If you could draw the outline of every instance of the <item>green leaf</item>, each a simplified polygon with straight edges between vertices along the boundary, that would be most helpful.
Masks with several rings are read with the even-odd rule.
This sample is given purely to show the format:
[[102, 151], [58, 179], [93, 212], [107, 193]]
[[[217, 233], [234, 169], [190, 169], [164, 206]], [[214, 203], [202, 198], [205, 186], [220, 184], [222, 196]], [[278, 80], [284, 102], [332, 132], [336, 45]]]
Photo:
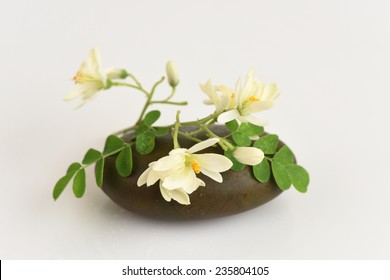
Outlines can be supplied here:
[[233, 164], [231, 168], [231, 170], [236, 171], [242, 171], [245, 167], [245, 165], [241, 163], [234, 158], [233, 153], [231, 150], [228, 150], [224, 152], [224, 155], [231, 160]]
[[132, 154], [132, 150], [130, 146], [128, 146], [122, 150], [119, 154], [116, 160], [115, 165], [116, 163], [116, 168], [118, 172], [121, 176], [126, 177], [130, 175], [132, 171], [133, 163]]
[[292, 182], [292, 183], [296, 189], [300, 192], [305, 193], [309, 184], [309, 180], [310, 181], [308, 172], [302, 167], [298, 165], [294, 164], [285, 165], [285, 166], [290, 175]]
[[74, 174], [81, 168], [81, 164], [77, 162], [72, 163], [70, 166], [69, 166], [67, 170], [66, 175], [71, 175], [72, 178]]
[[282, 163], [276, 161], [272, 161], [272, 171], [276, 182], [280, 189], [285, 190], [289, 189], [289, 188], [291, 185], [291, 179], [288, 171], [285, 166], [281, 164]]
[[143, 123], [141, 123], [141, 124], [136, 130], [136, 135], [139, 135], [149, 130], [150, 128], [149, 126]]
[[237, 120], [234, 120], [230, 121], [226, 123], [225, 124], [226, 127], [232, 132], [233, 132], [237, 131], [239, 126]]
[[169, 130], [169, 128], [167, 127], [157, 127], [159, 128], [155, 128], [154, 134], [156, 137], [163, 136], [167, 134], [168, 134]]
[[263, 133], [264, 132], [264, 128], [260, 126], [255, 125], [251, 123], [247, 122], [248, 123], [242, 123], [239, 128], [239, 131], [245, 135], [249, 137], [252, 136], [257, 136]]
[[54, 200], [57, 200], [58, 198], [64, 190], [72, 178], [73, 177], [73, 173], [70, 177], [70, 175], [66, 175], [59, 179], [56, 184], [53, 190], [53, 196]]
[[65, 176], [61, 177], [57, 182], [53, 190], [53, 193], [52, 193], [54, 200], [57, 200], [58, 198], [64, 190], [71, 180], [76, 172], [81, 168], [81, 164], [77, 162], [73, 162], [68, 168]]
[[86, 187], [86, 176], [85, 171], [84, 169], [80, 169], [76, 174], [73, 180], [73, 191], [74, 195], [78, 198], [80, 198], [84, 195]]
[[160, 117], [161, 114], [160, 111], [156, 110], [152, 111], [151, 111], [146, 114], [143, 121], [145, 124], [149, 126], [156, 122]]
[[292, 152], [287, 146], [283, 146], [275, 155], [273, 158], [273, 161], [277, 161], [279, 163], [283, 165], [289, 164], [293, 164], [294, 162], [294, 156]]
[[274, 154], [276, 151], [278, 143], [278, 136], [274, 134], [269, 134], [265, 136], [264, 136], [259, 139], [254, 143], [254, 147], [261, 149], [264, 153], [265, 154]]
[[253, 167], [253, 173], [256, 179], [260, 182], [264, 183], [268, 181], [270, 177], [271, 172], [269, 163], [267, 159], [265, 158], [264, 158], [261, 163], [254, 166]]
[[103, 153], [104, 154], [106, 155], [116, 151], [123, 147], [124, 143], [123, 140], [114, 135], [110, 135], [106, 140], [106, 141]]
[[84, 158], [82, 162], [84, 165], [88, 165], [98, 160], [102, 155], [100, 152], [94, 149], [89, 149], [85, 155]]
[[96, 164], [96, 172], [95, 170], [96, 183], [98, 187], [101, 187], [103, 183], [104, 160], [102, 157]]
[[240, 132], [233, 132], [232, 137], [234, 141], [238, 146], [245, 147], [249, 146], [251, 143], [251, 139], [250, 141], [249, 137], [244, 134]]
[[155, 144], [155, 136], [153, 132], [152, 131], [148, 131], [136, 137], [136, 149], [141, 155], [145, 155], [148, 154], [153, 151]]

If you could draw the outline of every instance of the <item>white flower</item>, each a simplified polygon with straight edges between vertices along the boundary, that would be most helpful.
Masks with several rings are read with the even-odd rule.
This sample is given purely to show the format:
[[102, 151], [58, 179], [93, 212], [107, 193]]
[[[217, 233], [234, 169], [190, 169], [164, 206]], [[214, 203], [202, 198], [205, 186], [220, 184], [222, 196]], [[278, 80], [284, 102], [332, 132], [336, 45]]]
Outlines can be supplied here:
[[176, 64], [172, 61], [168, 61], [166, 65], [166, 72], [168, 80], [169, 85], [173, 88], [177, 86], [179, 82], [179, 77], [177, 68]]
[[233, 152], [233, 156], [240, 162], [247, 165], [251, 165], [253, 166], [258, 164], [261, 163], [264, 158], [264, 153], [260, 149], [253, 147], [237, 147]]
[[247, 75], [244, 85], [238, 80], [236, 88], [236, 103], [230, 102], [235, 105], [225, 108], [219, 105], [220, 99], [216, 98], [209, 87], [207, 92], [202, 88], [209, 96], [212, 101], [219, 110], [229, 110], [218, 116], [218, 122], [225, 123], [235, 119], [239, 120], [241, 122], [248, 122], [260, 126], [267, 124], [268, 123], [252, 115], [254, 113], [260, 112], [269, 109], [274, 106], [274, 103], [280, 94], [276, 84], [263, 85], [259, 80], [254, 79], [255, 71], [252, 69]]
[[98, 48], [93, 48], [89, 53], [87, 60], [82, 63], [78, 71], [73, 79], [76, 85], [64, 98], [65, 101], [71, 100], [80, 96], [84, 102], [79, 106], [82, 106], [88, 100], [95, 96], [96, 93], [106, 87], [107, 78], [107, 74], [101, 69], [100, 54]]
[[232, 162], [226, 157], [222, 155], [212, 153], [198, 154], [194, 154], [219, 142], [219, 138], [212, 138], [196, 144], [189, 149], [181, 148], [174, 149], [166, 156], [155, 162], [150, 163], [148, 168], [142, 173], [137, 182], [138, 186], [146, 185], [151, 186], [160, 180], [160, 190], [162, 195], [167, 202], [173, 199], [182, 204], [190, 204], [189, 195], [201, 186], [205, 186], [204, 182], [195, 175], [201, 173], [218, 182], [222, 182], [223, 179], [220, 173], [225, 171], [231, 168]]
[[200, 86], [202, 91], [208, 95], [209, 99], [210, 100], [205, 100], [204, 103], [210, 105], [210, 104], [214, 104], [216, 106], [217, 110], [227, 110], [232, 109], [236, 107], [236, 99], [235, 94], [233, 90], [223, 85], [219, 86], [213, 86], [211, 80], [208, 80], [205, 84], [201, 84]]

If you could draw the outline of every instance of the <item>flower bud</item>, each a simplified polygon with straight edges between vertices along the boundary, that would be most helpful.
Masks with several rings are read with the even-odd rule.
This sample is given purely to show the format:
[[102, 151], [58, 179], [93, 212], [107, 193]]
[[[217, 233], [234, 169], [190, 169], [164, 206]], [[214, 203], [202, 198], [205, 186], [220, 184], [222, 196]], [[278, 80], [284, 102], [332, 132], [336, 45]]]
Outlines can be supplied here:
[[110, 69], [107, 73], [107, 79], [111, 80], [116, 79], [125, 79], [128, 75], [127, 71], [123, 69]]
[[264, 158], [264, 154], [263, 151], [257, 148], [253, 147], [237, 147], [233, 152], [233, 156], [240, 162], [244, 164], [253, 166], [258, 164], [261, 163]]
[[168, 80], [169, 85], [174, 88], [178, 85], [179, 81], [179, 77], [176, 64], [172, 61], [171, 60], [167, 62], [166, 67], [166, 72]]

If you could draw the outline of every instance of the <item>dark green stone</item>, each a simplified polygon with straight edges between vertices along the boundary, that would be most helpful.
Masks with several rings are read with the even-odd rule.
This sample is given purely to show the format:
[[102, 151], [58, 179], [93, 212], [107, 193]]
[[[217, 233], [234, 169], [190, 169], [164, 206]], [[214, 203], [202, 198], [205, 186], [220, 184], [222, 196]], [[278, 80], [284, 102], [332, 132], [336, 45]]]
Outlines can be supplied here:
[[[147, 155], [139, 155], [133, 146], [133, 170], [131, 176], [125, 178], [120, 176], [115, 169], [115, 156], [107, 158], [104, 167], [104, 179], [102, 187], [103, 191], [117, 204], [126, 209], [136, 213], [154, 218], [161, 219], [187, 220], [190, 219], [207, 219], [220, 217], [239, 213], [259, 206], [269, 201], [278, 196], [282, 192], [277, 186], [272, 177], [268, 183], [261, 183], [256, 180], [252, 173], [252, 167], [247, 166], [242, 172], [236, 172], [230, 170], [222, 173], [223, 179], [222, 183], [216, 182], [200, 173], [198, 177], [206, 183], [206, 187], [200, 187], [195, 192], [190, 195], [191, 205], [182, 205], [174, 201], [168, 202], [163, 199], [158, 186], [158, 181], [155, 185], [148, 187], [144, 186], [138, 187], [136, 183], [139, 177], [147, 168], [149, 163], [155, 161], [164, 156], [166, 156], [173, 147], [171, 135], [164, 135], [166, 136], [156, 138], [155, 148], [153, 152]], [[220, 136], [226, 135], [228, 132], [224, 126], [219, 126], [215, 125], [210, 128]], [[181, 147], [189, 148], [195, 143], [179, 137]], [[210, 152], [223, 154], [223, 150], [219, 148], [209, 148], [199, 153]], [[123, 140], [128, 140], [131, 135], [126, 135]]]

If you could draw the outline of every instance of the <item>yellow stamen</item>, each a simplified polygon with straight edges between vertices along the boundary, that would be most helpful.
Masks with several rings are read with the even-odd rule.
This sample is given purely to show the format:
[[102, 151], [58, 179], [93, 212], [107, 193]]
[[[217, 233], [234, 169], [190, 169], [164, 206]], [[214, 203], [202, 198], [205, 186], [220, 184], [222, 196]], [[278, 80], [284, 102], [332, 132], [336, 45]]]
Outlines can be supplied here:
[[77, 83], [82, 79], [83, 75], [81, 72], [77, 72], [75, 76], [72, 78], [75, 83]]
[[200, 172], [200, 167], [198, 163], [198, 162], [195, 161], [191, 164], [192, 168], [196, 174], [199, 174]]
[[254, 102], [255, 101], [259, 101], [259, 99], [253, 96], [250, 96], [249, 99], [249, 101]]

